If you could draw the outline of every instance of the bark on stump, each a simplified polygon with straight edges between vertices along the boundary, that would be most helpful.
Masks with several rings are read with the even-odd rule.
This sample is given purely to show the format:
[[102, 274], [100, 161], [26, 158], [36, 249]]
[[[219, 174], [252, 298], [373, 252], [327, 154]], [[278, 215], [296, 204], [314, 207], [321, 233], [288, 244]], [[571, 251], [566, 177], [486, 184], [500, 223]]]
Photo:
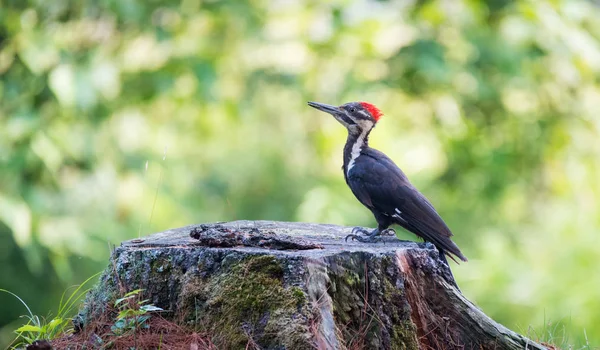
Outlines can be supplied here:
[[264, 349], [506, 349], [546, 349], [540, 345], [496, 323], [470, 302], [456, 289], [448, 267], [440, 260], [437, 250], [430, 244], [401, 241], [394, 237], [384, 237], [383, 242], [371, 244], [343, 241], [352, 228], [332, 225], [261, 221], [238, 221], [226, 223], [195, 225], [158, 233], [139, 240], [126, 241], [114, 251], [109, 265], [96, 288], [90, 292], [78, 320], [79, 325], [84, 328], [91, 320], [106, 317], [111, 305], [126, 291], [144, 289], [144, 298], [167, 311], [162, 316], [207, 333], [219, 348], [243, 349], [250, 343]]

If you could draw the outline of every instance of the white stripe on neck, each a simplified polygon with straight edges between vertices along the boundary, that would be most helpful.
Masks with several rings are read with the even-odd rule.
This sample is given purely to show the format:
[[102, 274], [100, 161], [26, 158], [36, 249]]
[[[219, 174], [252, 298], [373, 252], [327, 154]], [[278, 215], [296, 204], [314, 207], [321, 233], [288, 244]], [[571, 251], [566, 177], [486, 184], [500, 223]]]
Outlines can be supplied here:
[[350, 160], [348, 164], [347, 171], [346, 175], [348, 176], [355, 163], [355, 160], [359, 157], [361, 152], [364, 145], [364, 137], [365, 139], [367, 132], [368, 134], [368, 129], [365, 128], [359, 136], [355, 142], [352, 147]]

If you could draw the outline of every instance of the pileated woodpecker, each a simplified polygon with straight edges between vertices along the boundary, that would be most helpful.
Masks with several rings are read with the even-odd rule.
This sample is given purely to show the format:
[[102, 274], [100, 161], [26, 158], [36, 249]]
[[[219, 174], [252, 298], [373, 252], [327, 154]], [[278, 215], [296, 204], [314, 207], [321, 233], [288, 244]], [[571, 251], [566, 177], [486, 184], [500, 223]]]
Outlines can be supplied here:
[[308, 102], [309, 106], [330, 114], [348, 130], [347, 140], [343, 153], [343, 171], [346, 182], [358, 200], [372, 212], [378, 224], [377, 228], [370, 232], [358, 227], [354, 228], [352, 234], [345, 237], [367, 243], [377, 241], [380, 234], [395, 231], [388, 227], [393, 224], [399, 225], [436, 246], [445, 261], [445, 253], [454, 260], [453, 255], [464, 261], [468, 260], [451, 239], [452, 233], [427, 198], [414, 187], [403, 172], [391, 159], [381, 152], [368, 146], [368, 136], [382, 115], [379, 109], [370, 103], [362, 102], [349, 102], [338, 107], [314, 102]]

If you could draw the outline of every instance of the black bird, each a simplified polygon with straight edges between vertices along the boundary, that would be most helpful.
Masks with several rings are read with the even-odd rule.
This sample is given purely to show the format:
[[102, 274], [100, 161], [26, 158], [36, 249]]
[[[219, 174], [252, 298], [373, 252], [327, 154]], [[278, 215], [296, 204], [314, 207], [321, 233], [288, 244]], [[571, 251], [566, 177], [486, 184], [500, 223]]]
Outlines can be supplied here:
[[346, 182], [358, 200], [372, 212], [378, 224], [377, 228], [371, 232], [358, 227], [346, 239], [351, 238], [363, 242], [375, 242], [384, 231], [395, 232], [388, 227], [393, 224], [399, 225], [436, 246], [445, 261], [445, 253], [454, 260], [453, 255], [464, 261], [468, 260], [451, 239], [452, 233], [427, 198], [414, 187], [403, 172], [391, 159], [381, 152], [368, 146], [369, 134], [382, 115], [379, 109], [370, 103], [362, 102], [349, 102], [338, 107], [314, 102], [308, 102], [309, 106], [330, 114], [349, 131], [343, 154], [343, 170]]

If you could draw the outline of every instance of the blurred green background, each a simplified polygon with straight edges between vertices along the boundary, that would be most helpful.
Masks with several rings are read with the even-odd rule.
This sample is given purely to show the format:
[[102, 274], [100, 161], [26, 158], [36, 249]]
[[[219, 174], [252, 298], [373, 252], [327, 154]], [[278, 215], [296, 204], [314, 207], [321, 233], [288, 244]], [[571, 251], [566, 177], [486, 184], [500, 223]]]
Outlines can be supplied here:
[[[600, 6], [592, 1], [376, 1], [210, 0], [153, 1], [139, 0], [69, 1], [5, 0], [0, 3], [0, 287], [14, 291], [40, 315], [56, 310], [62, 291], [106, 267], [110, 243], [194, 223], [243, 219], [289, 220], [373, 226], [374, 220], [347, 188], [340, 169], [345, 130], [332, 118], [305, 105], [308, 100], [337, 104], [358, 100], [376, 103], [386, 115], [372, 134], [371, 145], [389, 154], [430, 199], [455, 233], [455, 240], [471, 261], [452, 268], [465, 295], [496, 320], [517, 331], [541, 339], [548, 330], [576, 347], [600, 343], [600, 239]], [[0, 293], [0, 345], [8, 343], [25, 310], [13, 297]]]

